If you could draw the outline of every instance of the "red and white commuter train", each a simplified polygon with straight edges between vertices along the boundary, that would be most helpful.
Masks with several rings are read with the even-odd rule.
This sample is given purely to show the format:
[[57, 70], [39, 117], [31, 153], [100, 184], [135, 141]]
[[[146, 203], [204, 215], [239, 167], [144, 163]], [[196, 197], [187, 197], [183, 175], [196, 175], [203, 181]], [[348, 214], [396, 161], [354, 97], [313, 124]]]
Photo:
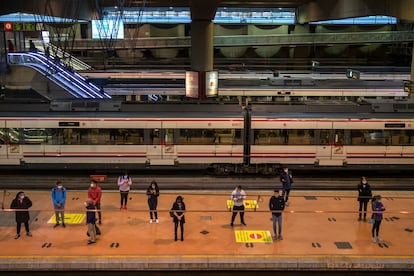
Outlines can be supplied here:
[[273, 174], [283, 165], [300, 168], [334, 168], [343, 169], [362, 168], [366, 169], [399, 168], [414, 168], [414, 115], [407, 113], [379, 113], [365, 114], [325, 113], [303, 113], [289, 114], [260, 112], [246, 108], [236, 112], [214, 112], [214, 106], [211, 112], [185, 112], [184, 108], [171, 112], [16, 112], [12, 113], [0, 112], [0, 168], [47, 169], [95, 169], [184, 168], [209, 168], [218, 174], [241, 173], [254, 173]]

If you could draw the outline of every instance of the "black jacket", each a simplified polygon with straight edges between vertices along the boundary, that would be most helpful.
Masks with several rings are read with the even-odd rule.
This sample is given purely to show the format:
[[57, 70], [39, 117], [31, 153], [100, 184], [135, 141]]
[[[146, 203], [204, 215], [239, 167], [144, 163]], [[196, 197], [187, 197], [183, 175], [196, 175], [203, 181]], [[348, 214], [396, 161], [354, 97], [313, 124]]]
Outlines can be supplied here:
[[364, 188], [364, 186], [361, 182], [358, 186], [358, 201], [364, 201], [368, 202], [372, 197], [372, 192], [369, 184], [367, 182]]
[[[285, 203], [283, 197], [281, 196], [272, 196], [269, 201], [269, 209], [273, 212], [271, 213], [277, 215], [275, 216], [279, 216], [283, 213], [280, 211], [283, 211], [285, 207]], [[277, 212], [278, 211], [280, 212]]]
[[[181, 205], [181, 208], [179, 204], [175, 202], [173, 205], [171, 210], [174, 210], [171, 212], [175, 212], [174, 211], [178, 214], [176, 215], [182, 215], [183, 213], [184, 212], [179, 212], [179, 210], [181, 210], [185, 211], [185, 206], [184, 201]], [[175, 216], [174, 215], [173, 220], [174, 222], [178, 222], [178, 218]], [[181, 219], [184, 224], [185, 222], [185, 217], [184, 215]]]
[[29, 212], [27, 209], [28, 209], [32, 206], [32, 202], [26, 195], [21, 201], [17, 195], [16, 197], [11, 203], [10, 209], [25, 209], [27, 210], [20, 210], [15, 212], [15, 218], [17, 223], [24, 223], [29, 221], [30, 219]]

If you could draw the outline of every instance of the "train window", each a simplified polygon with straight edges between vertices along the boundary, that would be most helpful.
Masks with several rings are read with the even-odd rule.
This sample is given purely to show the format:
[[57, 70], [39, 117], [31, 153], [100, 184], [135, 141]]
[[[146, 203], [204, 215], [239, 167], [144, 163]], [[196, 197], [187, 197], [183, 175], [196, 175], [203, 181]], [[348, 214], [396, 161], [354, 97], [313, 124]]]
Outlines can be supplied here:
[[150, 140], [151, 140], [150, 144], [155, 145], [161, 144], [160, 143], [160, 130], [158, 129], [152, 129], [150, 133]]
[[335, 131], [334, 140], [334, 145], [338, 145], [339, 146], [344, 145], [344, 130], [337, 130]]
[[165, 134], [165, 144], [169, 144], [170, 145], [174, 144], [174, 133], [175, 129], [166, 129]]
[[24, 143], [27, 144], [47, 144], [51, 142], [52, 138], [52, 133], [51, 129], [37, 128], [25, 128], [24, 130], [23, 128], [23, 133]]
[[[109, 132], [109, 139], [111, 143], [120, 144], [139, 145], [144, 144], [144, 130], [142, 129], [110, 129]], [[107, 135], [104, 136], [108, 137]]]
[[354, 145], [389, 145], [391, 142], [391, 136], [390, 131], [380, 130], [351, 130], [351, 144]]
[[132, 144], [137, 145], [144, 144], [144, 129], [100, 129], [66, 128], [62, 129], [56, 129], [51, 131], [52, 137], [57, 138], [52, 140], [52, 144], [57, 144], [68, 145], [72, 144], [93, 145], [125, 144]]
[[241, 144], [241, 129], [180, 129], [179, 133], [178, 144], [183, 145], [209, 145], [220, 144], [224, 145]]
[[5, 143], [18, 144], [19, 142], [19, 133], [18, 129], [10, 128], [12, 129], [0, 129], [0, 141], [3, 145]]
[[414, 131], [412, 130], [393, 130], [391, 131], [390, 132], [390, 137], [389, 141], [390, 145], [413, 145], [414, 143]]
[[5, 129], [0, 129], [0, 140], [1, 144], [4, 144], [6, 140], [6, 136]]
[[330, 130], [320, 130], [320, 139], [319, 144], [322, 145], [329, 145], [330, 141]]
[[314, 143], [314, 130], [302, 129], [297, 130], [295, 129], [273, 129], [269, 130], [267, 129], [265, 130], [254, 130], [254, 144], [259, 145], [279, 145], [283, 144], [296, 145], [308, 145]]

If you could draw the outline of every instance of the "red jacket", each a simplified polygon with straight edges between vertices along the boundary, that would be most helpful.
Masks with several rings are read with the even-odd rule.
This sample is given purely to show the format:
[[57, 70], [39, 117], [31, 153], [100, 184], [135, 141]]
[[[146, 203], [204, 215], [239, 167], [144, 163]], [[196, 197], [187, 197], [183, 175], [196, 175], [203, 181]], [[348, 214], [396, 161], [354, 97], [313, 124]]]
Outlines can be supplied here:
[[102, 194], [101, 188], [100, 188], [97, 184], [95, 188], [90, 187], [88, 190], [88, 198], [92, 199], [94, 203], [95, 204], [100, 203]]

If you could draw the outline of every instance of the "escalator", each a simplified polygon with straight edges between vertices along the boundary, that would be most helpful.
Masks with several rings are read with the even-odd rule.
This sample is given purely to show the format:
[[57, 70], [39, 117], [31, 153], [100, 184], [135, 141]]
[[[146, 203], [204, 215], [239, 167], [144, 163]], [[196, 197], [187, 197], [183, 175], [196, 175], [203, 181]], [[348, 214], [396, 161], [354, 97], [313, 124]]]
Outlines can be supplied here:
[[[103, 91], [104, 90], [89, 82], [82, 76], [73, 69], [62, 64], [58, 58], [47, 56], [42, 52], [24, 52], [16, 53], [8, 53], [8, 58], [10, 66], [19, 66], [28, 67], [34, 70], [56, 86], [57, 86], [67, 92], [66, 94], [68, 99], [111, 99], [111, 96]], [[34, 89], [41, 94], [48, 94], [47, 98], [52, 99], [56, 98], [47, 91], [47, 89]]]

